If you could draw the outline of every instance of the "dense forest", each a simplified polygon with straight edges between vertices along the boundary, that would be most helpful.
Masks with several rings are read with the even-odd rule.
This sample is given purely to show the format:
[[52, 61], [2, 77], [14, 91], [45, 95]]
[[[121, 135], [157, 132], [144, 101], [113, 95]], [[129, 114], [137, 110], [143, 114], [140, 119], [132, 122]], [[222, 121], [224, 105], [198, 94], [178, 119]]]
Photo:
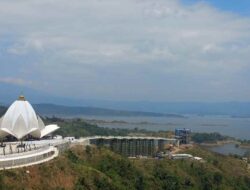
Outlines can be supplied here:
[[234, 138], [226, 136], [224, 136], [218, 133], [214, 132], [215, 133], [193, 133], [191, 137], [192, 137], [192, 141], [194, 141], [196, 143], [215, 143], [219, 141], [232, 140], [234, 140]]
[[195, 189], [193, 190], [233, 189], [246, 190], [250, 189], [250, 172], [246, 167], [246, 163], [239, 159], [224, 156], [209, 152], [198, 147], [188, 150], [188, 152], [204, 158], [204, 163], [192, 160], [174, 160], [164, 159], [160, 160], [152, 159], [128, 159], [112, 152], [104, 148], [87, 147], [79, 146], [65, 152], [54, 160], [47, 163], [30, 167], [13, 170], [0, 171], [0, 189], [4, 190], [6, 189], [11, 190], [32, 189], [41, 190], [45, 189], [58, 190], [125, 190], [182, 190]]

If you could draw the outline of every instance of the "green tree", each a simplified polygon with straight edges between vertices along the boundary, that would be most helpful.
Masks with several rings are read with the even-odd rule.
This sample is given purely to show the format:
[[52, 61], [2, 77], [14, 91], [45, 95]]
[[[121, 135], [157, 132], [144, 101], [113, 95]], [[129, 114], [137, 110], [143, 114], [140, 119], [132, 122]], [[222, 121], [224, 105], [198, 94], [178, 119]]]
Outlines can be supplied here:
[[222, 183], [223, 177], [221, 173], [217, 172], [215, 173], [214, 174], [214, 183], [218, 186]]

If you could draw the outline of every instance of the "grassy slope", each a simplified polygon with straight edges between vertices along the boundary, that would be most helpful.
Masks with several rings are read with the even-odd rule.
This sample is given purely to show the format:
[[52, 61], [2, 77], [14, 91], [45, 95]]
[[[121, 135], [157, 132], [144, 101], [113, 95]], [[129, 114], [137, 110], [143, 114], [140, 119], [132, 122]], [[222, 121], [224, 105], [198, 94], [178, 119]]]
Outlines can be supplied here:
[[[146, 189], [150, 190], [165, 189], [250, 189], [250, 173], [246, 169], [245, 163], [240, 160], [234, 158], [222, 156], [203, 150], [198, 147], [187, 151], [206, 158], [207, 163], [201, 163], [186, 160], [182, 161], [145, 159], [140, 159], [130, 160], [114, 153], [106, 149], [98, 149], [94, 148], [83, 150], [83, 146], [80, 146], [68, 151], [59, 157], [52, 161], [44, 164], [25, 168], [0, 172], [0, 189], [38, 189], [74, 189], [78, 190], [83, 189], [112, 189], [116, 190], [123, 189]], [[30, 173], [25, 173], [28, 169]]]

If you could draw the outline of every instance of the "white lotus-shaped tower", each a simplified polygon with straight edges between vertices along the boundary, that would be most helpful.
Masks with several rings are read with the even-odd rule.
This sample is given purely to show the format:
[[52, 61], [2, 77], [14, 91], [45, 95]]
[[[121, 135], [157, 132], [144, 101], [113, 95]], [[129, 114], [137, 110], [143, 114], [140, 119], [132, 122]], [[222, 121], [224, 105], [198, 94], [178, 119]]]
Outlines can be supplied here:
[[8, 135], [11, 135], [17, 138], [17, 139], [21, 139], [27, 135], [32, 135], [32, 136], [37, 138], [41, 138], [55, 131], [60, 128], [56, 125], [51, 125], [45, 126], [43, 122], [39, 116], [37, 116], [33, 108], [29, 102], [25, 100], [24, 96], [20, 96], [18, 100], [13, 103], [9, 108], [5, 114], [0, 120], [0, 138], [2, 138]]

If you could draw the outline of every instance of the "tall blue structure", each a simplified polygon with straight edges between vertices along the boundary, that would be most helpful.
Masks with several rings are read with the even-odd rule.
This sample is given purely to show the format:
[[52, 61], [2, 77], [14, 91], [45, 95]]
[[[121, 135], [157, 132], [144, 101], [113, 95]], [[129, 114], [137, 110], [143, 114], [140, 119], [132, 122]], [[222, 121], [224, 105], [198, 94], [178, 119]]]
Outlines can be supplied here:
[[190, 143], [191, 135], [191, 130], [189, 129], [184, 128], [182, 129], [175, 129], [175, 138], [180, 140], [180, 143], [183, 144], [188, 144]]

